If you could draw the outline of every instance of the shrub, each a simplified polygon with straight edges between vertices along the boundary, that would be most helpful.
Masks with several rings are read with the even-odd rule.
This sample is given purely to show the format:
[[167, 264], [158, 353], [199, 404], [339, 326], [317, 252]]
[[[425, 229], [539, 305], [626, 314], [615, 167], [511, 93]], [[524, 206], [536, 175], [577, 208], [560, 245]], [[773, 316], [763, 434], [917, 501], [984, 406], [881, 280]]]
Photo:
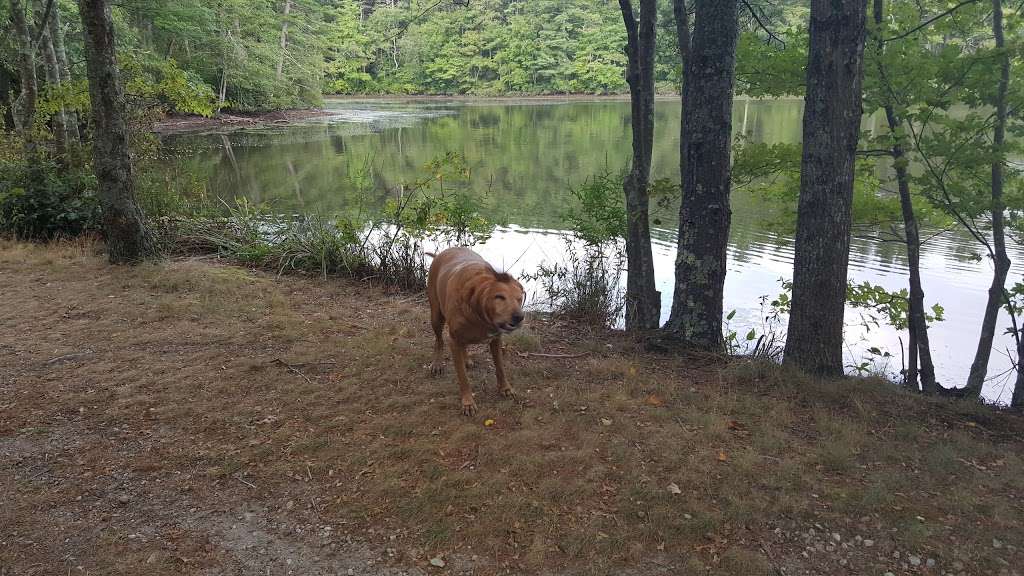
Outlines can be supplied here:
[[89, 170], [83, 167], [63, 167], [48, 159], [39, 159], [33, 162], [20, 159], [0, 162], [0, 233], [11, 235], [21, 240], [46, 241], [58, 238], [69, 238], [100, 229], [100, 209], [95, 193], [96, 186], [94, 177]]

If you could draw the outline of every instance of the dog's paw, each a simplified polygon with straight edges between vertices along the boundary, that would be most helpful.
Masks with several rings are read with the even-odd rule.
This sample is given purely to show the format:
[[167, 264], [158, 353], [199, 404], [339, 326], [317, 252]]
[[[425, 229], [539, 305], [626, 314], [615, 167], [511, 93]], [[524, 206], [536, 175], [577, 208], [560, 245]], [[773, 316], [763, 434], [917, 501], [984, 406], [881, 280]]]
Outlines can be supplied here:
[[472, 398], [468, 400], [463, 399], [462, 404], [462, 412], [464, 416], [473, 417], [477, 412], [477, 406], [474, 400]]
[[433, 362], [430, 367], [431, 375], [436, 376], [440, 376], [444, 375], [446, 371], [446, 367], [444, 363], [438, 362]]

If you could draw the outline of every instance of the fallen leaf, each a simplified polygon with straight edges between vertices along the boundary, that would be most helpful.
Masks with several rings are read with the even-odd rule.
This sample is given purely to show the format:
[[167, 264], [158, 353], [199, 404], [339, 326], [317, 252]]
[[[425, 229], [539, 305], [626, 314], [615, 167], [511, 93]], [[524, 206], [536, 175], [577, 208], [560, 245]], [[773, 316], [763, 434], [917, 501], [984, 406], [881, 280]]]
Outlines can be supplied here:
[[652, 394], [646, 398], [645, 403], [651, 406], [659, 407], [664, 405], [664, 401], [661, 397], [656, 394]]
[[677, 484], [675, 483], [670, 483], [667, 487], [667, 491], [672, 494], [676, 495], [681, 494], [681, 490]]
[[429, 563], [433, 566], [440, 568], [445, 567], [446, 563], [440, 556], [430, 559]]
[[483, 423], [485, 427], [490, 427], [494, 425], [496, 420], [488, 418], [490, 419], [485, 419]]
[[629, 375], [632, 376], [636, 376], [638, 372], [636, 367], [634, 366], [630, 366], [628, 370]]
[[724, 451], [719, 451], [717, 458], [719, 462], [725, 462], [729, 459]]
[[611, 426], [613, 422], [611, 419], [607, 418], [601, 418], [600, 421], [603, 426]]

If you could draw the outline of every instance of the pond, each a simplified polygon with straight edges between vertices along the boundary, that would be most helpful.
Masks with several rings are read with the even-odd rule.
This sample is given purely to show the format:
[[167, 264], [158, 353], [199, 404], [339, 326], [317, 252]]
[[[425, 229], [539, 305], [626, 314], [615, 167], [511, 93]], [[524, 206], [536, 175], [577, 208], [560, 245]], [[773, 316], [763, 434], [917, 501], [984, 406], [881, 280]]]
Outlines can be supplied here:
[[[403, 184], [424, 177], [423, 166], [450, 151], [463, 155], [472, 170], [472, 186], [486, 195], [486, 216], [502, 224], [489, 241], [477, 248], [486, 258], [516, 274], [534, 270], [539, 263], [561, 261], [565, 250], [564, 214], [570, 202], [570, 188], [599, 173], [624, 169], [632, 152], [628, 101], [617, 99], [458, 100], [454, 99], [338, 99], [325, 102], [331, 116], [297, 125], [217, 133], [165, 135], [162, 141], [170, 173], [194, 175], [211, 195], [270, 203], [281, 212], [331, 213], [374, 210]], [[930, 334], [938, 379], [948, 386], [963, 386], [972, 360], [991, 273], [991, 263], [978, 257], [978, 246], [965, 235], [954, 231], [932, 237], [922, 248], [922, 273], [927, 305], [942, 304], [946, 319], [933, 325]], [[736, 310], [730, 327], [741, 334], [763, 323], [760, 296], [780, 293], [780, 279], [792, 278], [793, 234], [779, 224], [786, 211], [765, 196], [741, 189], [734, 192], [725, 310]], [[761, 101], [741, 99], [734, 104], [734, 130], [755, 142], [799, 142], [801, 133], [802, 101]], [[899, 242], [882, 242], [867, 234], [853, 238], [849, 271], [850, 280], [873, 282], [893, 291], [906, 287], [906, 253]], [[899, 372], [904, 335], [889, 327], [863, 323], [860, 311], [847, 310], [846, 361], [852, 365], [871, 359], [878, 369]], [[655, 109], [654, 175], [678, 181], [679, 101], [659, 98]], [[671, 306], [676, 233], [675, 206], [659, 217], [653, 233], [657, 282], [666, 319]], [[1008, 402], [1012, 393], [1011, 361], [1005, 350], [1013, 344], [1007, 336], [998, 336], [983, 395], [990, 401]], [[874, 346], [893, 355], [881, 364], [866, 352]], [[864, 129], [877, 128], [878, 117], [864, 118]], [[1024, 260], [1024, 252], [1010, 253], [1015, 263]], [[1015, 266], [1009, 282], [1020, 276]], [[1010, 322], [1002, 318], [999, 332]]]

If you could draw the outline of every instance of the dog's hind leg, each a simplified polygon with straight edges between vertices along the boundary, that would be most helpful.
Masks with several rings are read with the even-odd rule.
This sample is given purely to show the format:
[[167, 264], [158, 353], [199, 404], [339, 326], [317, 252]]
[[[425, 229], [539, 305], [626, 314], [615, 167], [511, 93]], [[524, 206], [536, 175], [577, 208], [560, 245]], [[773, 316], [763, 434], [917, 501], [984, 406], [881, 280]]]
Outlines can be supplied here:
[[445, 370], [444, 355], [444, 341], [443, 334], [445, 319], [440, 310], [436, 306], [431, 306], [431, 322], [435, 337], [434, 354], [430, 372], [434, 375], [439, 375], [443, 374]]
[[495, 368], [498, 388], [504, 397], [515, 398], [515, 391], [508, 382], [505, 375], [503, 363], [502, 341], [500, 336], [493, 338], [490, 342], [490, 349]]

